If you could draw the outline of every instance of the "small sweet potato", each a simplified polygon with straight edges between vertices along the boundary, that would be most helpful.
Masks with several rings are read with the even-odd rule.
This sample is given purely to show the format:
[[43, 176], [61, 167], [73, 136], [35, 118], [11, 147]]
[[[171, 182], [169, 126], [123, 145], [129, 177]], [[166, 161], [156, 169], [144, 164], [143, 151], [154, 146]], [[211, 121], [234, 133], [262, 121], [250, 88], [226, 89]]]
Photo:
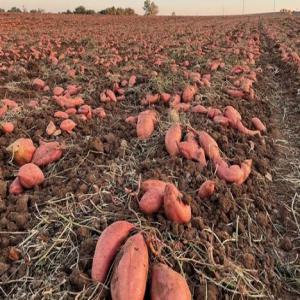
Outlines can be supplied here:
[[105, 92], [106, 96], [110, 99], [111, 102], [117, 102], [117, 99], [115, 93], [111, 90], [107, 89]]
[[31, 162], [39, 166], [45, 166], [60, 159], [62, 155], [62, 149], [59, 143], [57, 142], [51, 142], [47, 143], [45, 142], [41, 142], [40, 146], [37, 148], [34, 154]]
[[65, 90], [61, 87], [58, 86], [53, 89], [53, 93], [55, 96], [59, 96], [63, 95], [64, 91]]
[[43, 90], [46, 87], [46, 83], [42, 80], [38, 78], [34, 79], [32, 83], [34, 88], [39, 91]]
[[220, 179], [224, 179], [227, 182], [233, 183], [237, 183], [242, 181], [244, 176], [244, 173], [240, 167], [241, 166], [236, 165], [228, 166], [228, 164], [223, 160], [219, 160], [216, 165], [217, 170], [217, 174]]
[[225, 109], [224, 116], [228, 118], [231, 126], [234, 128], [238, 127], [237, 126], [237, 123], [242, 119], [240, 114], [234, 107], [230, 106], [226, 106]]
[[23, 187], [20, 182], [18, 177], [16, 178], [15, 178], [13, 182], [11, 184], [9, 188], [9, 193], [12, 194], [16, 195], [20, 194], [24, 191]]
[[128, 86], [130, 87], [133, 87], [136, 83], [137, 77], [134, 75], [133, 75], [129, 78], [128, 82]]
[[199, 152], [199, 146], [197, 143], [190, 141], [184, 141], [186, 142], [181, 142], [178, 144], [179, 150], [182, 156], [189, 160], [197, 160], [198, 150]]
[[18, 172], [18, 177], [21, 184], [24, 188], [28, 188], [29, 189], [40, 184], [45, 180], [44, 175], [40, 168], [31, 162], [20, 167], [19, 171]]
[[165, 145], [168, 152], [171, 156], [175, 156], [179, 154], [179, 150], [178, 145], [180, 142], [182, 138], [182, 134], [181, 125], [178, 123], [174, 123], [168, 130], [166, 133], [165, 138]]
[[226, 89], [225, 92], [230, 96], [233, 98], [243, 98], [245, 96], [243, 91], [239, 90], [231, 89]]
[[36, 149], [31, 139], [20, 138], [6, 148], [7, 151], [11, 153], [15, 162], [20, 166], [25, 164], [31, 162], [34, 153]]
[[61, 130], [65, 131], [70, 134], [75, 127], [76, 127], [76, 123], [70, 119], [67, 119], [63, 121], [62, 122], [60, 125]]
[[134, 227], [134, 225], [126, 221], [117, 221], [112, 224], [105, 229], [102, 233], [98, 240], [96, 247], [95, 252], [93, 259], [91, 274], [93, 280], [104, 283], [114, 258], [122, 244], [128, 236], [130, 232]]
[[4, 122], [0, 124], [0, 127], [3, 132], [7, 134], [12, 133], [14, 130], [14, 124], [11, 122]]
[[198, 191], [198, 193], [199, 197], [203, 199], [211, 197], [213, 195], [215, 188], [215, 182], [211, 180], [206, 180], [200, 187]]
[[54, 117], [64, 119], [68, 119], [69, 117], [69, 116], [66, 112], [60, 111], [58, 111], [54, 113]]
[[192, 300], [192, 296], [187, 283], [184, 277], [179, 274], [166, 265], [161, 263], [157, 263], [152, 267], [151, 296], [151, 300]]
[[208, 109], [201, 105], [197, 105], [193, 107], [192, 107], [191, 111], [194, 113], [207, 113]]
[[240, 132], [246, 135], [253, 136], [257, 135], [260, 136], [261, 136], [260, 131], [258, 130], [251, 130], [245, 127], [241, 121], [238, 121], [236, 127]]
[[171, 97], [172, 96], [168, 93], [161, 93], [160, 97], [161, 99], [164, 103], [168, 103], [170, 101]]
[[47, 124], [46, 133], [51, 136], [52, 135], [55, 133], [57, 129], [56, 128], [55, 123], [54, 125], [53, 121], [50, 121], [48, 125]]
[[148, 250], [143, 236], [140, 232], [128, 239], [123, 248], [121, 252], [119, 257], [119, 261], [114, 271], [111, 282], [111, 294], [112, 300], [143, 300], [145, 295], [148, 271]]
[[209, 107], [207, 113], [209, 118], [213, 119], [214, 117], [222, 115], [222, 113], [220, 109], [216, 108]]
[[163, 194], [166, 186], [166, 182], [159, 180], [153, 179], [149, 179], [142, 182], [141, 187], [142, 191], [146, 192], [153, 189], [157, 190], [162, 194]]
[[152, 189], [149, 190], [144, 194], [139, 202], [139, 207], [142, 212], [146, 214], [152, 214], [158, 212], [162, 206], [163, 202], [163, 195], [161, 191], [152, 188]]
[[145, 140], [150, 138], [154, 130], [155, 124], [157, 120], [156, 119], [156, 112], [154, 111], [149, 110], [142, 112], [138, 115], [137, 125], [136, 127], [138, 139]]
[[213, 120], [214, 122], [223, 126], [228, 126], [230, 124], [230, 120], [228, 118], [221, 115], [218, 115], [214, 117]]
[[153, 95], [149, 94], [147, 95], [146, 95], [144, 99], [141, 100], [141, 104], [144, 105], [148, 105], [158, 103], [158, 102], [160, 99], [160, 95], [158, 94]]
[[185, 224], [191, 221], [191, 209], [190, 205], [183, 203], [181, 199], [182, 195], [178, 190], [173, 184], [166, 184], [166, 185], [164, 193], [164, 210], [166, 215], [168, 219], [176, 223], [181, 224]]
[[256, 129], [262, 132], [265, 132], [266, 131], [266, 127], [259, 118], [256, 117], [251, 119], [252, 123]]
[[194, 98], [194, 97], [197, 92], [197, 90], [195, 86], [189, 85], [187, 86], [186, 86], [183, 92], [182, 96], [182, 100], [185, 102], [191, 102]]
[[241, 163], [241, 169], [243, 173], [243, 176], [240, 178], [241, 179], [235, 182], [237, 185], [241, 185], [242, 184], [246, 181], [249, 176], [251, 172], [252, 163], [252, 159], [248, 159], [250, 160], [245, 160], [245, 161]]
[[106, 113], [104, 109], [105, 108], [99, 107], [94, 109], [93, 110], [93, 114], [97, 117], [101, 119], [107, 118], [106, 117]]

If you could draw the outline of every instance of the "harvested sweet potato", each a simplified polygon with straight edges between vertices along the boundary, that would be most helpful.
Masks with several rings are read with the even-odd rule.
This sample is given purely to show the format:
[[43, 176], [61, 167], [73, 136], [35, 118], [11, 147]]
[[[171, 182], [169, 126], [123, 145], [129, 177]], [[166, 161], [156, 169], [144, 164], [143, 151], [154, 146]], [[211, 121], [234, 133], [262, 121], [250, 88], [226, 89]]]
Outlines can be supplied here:
[[179, 150], [178, 145], [180, 142], [182, 138], [182, 134], [181, 125], [178, 123], [174, 123], [168, 130], [166, 133], [165, 138], [165, 145], [168, 152], [171, 156], [175, 156], [179, 154]]
[[20, 182], [22, 186], [29, 189], [40, 184], [45, 180], [44, 175], [40, 168], [36, 165], [32, 163], [28, 163], [22, 166], [21, 166], [18, 172], [18, 177]]
[[46, 83], [42, 80], [38, 78], [34, 79], [32, 83], [35, 89], [39, 91], [43, 90], [46, 86]]
[[39, 166], [45, 166], [60, 159], [62, 155], [62, 149], [59, 143], [57, 142], [51, 142], [47, 143], [41, 141], [40, 145], [36, 150], [34, 154], [31, 162]]
[[149, 191], [153, 189], [157, 190], [162, 194], [163, 194], [165, 189], [166, 183], [166, 182], [159, 180], [153, 179], [149, 179], [144, 181], [143, 181], [141, 185], [141, 189], [145, 192]]
[[223, 126], [228, 126], [230, 124], [230, 120], [228, 118], [221, 115], [218, 115], [214, 117], [213, 120], [214, 122]]
[[145, 193], [139, 202], [139, 207], [142, 212], [146, 214], [152, 214], [158, 212], [162, 206], [163, 202], [163, 193], [159, 190], [154, 189], [152, 188]]
[[212, 119], [217, 116], [223, 115], [222, 114], [222, 113], [220, 109], [216, 108], [209, 107], [207, 111], [208, 117]]
[[67, 119], [63, 121], [62, 122], [60, 125], [61, 130], [65, 131], [70, 134], [75, 127], [76, 127], [76, 123], [70, 119]]
[[185, 102], [191, 102], [194, 98], [194, 97], [197, 92], [197, 88], [195, 86], [189, 85], [187, 86], [186, 86], [183, 92], [182, 96], [182, 100]]
[[63, 95], [64, 91], [65, 90], [61, 87], [58, 86], [53, 89], [53, 93], [55, 96], [59, 96]]
[[130, 87], [133, 87], [136, 83], [137, 77], [134, 75], [133, 75], [129, 78], [128, 82], [128, 86]]
[[241, 180], [236, 181], [236, 184], [239, 185], [240, 185], [246, 181], [249, 176], [251, 172], [252, 163], [252, 159], [248, 159], [250, 160], [245, 160], [245, 161], [241, 163], [241, 169], [243, 173], [243, 176], [239, 179]]
[[219, 178], [223, 179], [227, 182], [232, 183], [237, 183], [242, 181], [244, 176], [244, 173], [240, 167], [241, 166], [235, 165], [230, 166], [223, 160], [219, 160], [216, 165], [217, 170], [217, 174]]
[[107, 89], [105, 92], [106, 96], [113, 102], [117, 102], [117, 99], [115, 93], [111, 90]]
[[91, 274], [93, 280], [104, 283], [108, 272], [115, 257], [118, 251], [122, 244], [128, 236], [130, 232], [134, 227], [134, 225], [126, 221], [117, 221], [112, 224], [105, 229], [102, 233], [97, 242], [95, 253], [93, 259]]
[[191, 221], [191, 209], [190, 205], [183, 203], [181, 199], [182, 195], [178, 190], [173, 184], [166, 184], [166, 185], [164, 193], [164, 210], [166, 215], [168, 219], [176, 223], [181, 224], [185, 224]]
[[159, 94], [155, 94], [155, 95], [148, 94], [143, 100], [142, 98], [141, 104], [144, 105], [148, 105], [157, 103], [160, 99], [160, 98]]
[[14, 124], [11, 122], [4, 122], [0, 124], [0, 127], [3, 132], [7, 134], [12, 133], [14, 130]]
[[164, 103], [168, 103], [170, 101], [171, 97], [172, 96], [168, 93], [161, 93], [160, 97], [161, 99]]
[[91, 106], [85, 104], [85, 105], [80, 106], [78, 109], [78, 113], [80, 114], [84, 114], [87, 118], [87, 119], [91, 119], [92, 117], [92, 110]]
[[266, 131], [266, 127], [259, 118], [256, 117], [251, 119], [252, 123], [256, 129], [260, 131], [260, 132], [264, 132]]
[[213, 195], [215, 188], [215, 182], [211, 180], [206, 180], [200, 187], [198, 191], [198, 193], [199, 197], [203, 199], [211, 197]]
[[237, 123], [242, 119], [240, 114], [234, 107], [230, 106], [226, 106], [225, 109], [224, 116], [228, 118], [231, 126], [234, 128], [238, 127], [237, 126]]
[[6, 148], [7, 151], [11, 153], [14, 160], [20, 166], [25, 164], [31, 162], [34, 153], [36, 149], [31, 139], [20, 138]]
[[54, 113], [54, 117], [64, 119], [68, 119], [69, 117], [69, 116], [66, 112], [60, 111], [58, 111]]
[[189, 103], [179, 103], [174, 105], [173, 104], [173, 108], [177, 111], [181, 111], [186, 112], [190, 110], [191, 104]]
[[146, 286], [148, 271], [148, 250], [143, 236], [140, 232], [128, 239], [123, 248], [120, 254], [118, 262], [113, 274], [111, 284], [111, 294], [112, 300], [143, 300], [145, 295]]
[[225, 92], [230, 96], [233, 98], [243, 98], [244, 96], [244, 92], [240, 90], [230, 89], [226, 89]]
[[75, 98], [71, 98], [67, 95], [63, 95], [65, 96], [53, 96], [53, 98], [57, 104], [64, 108], [74, 108], [78, 106], [80, 106], [84, 104], [84, 100], [80, 97]]
[[156, 116], [156, 112], [151, 110], [146, 110], [148, 111], [141, 112], [138, 116], [137, 125], [136, 127], [138, 139], [145, 140], [150, 138], [154, 130], [156, 121], [157, 121]]
[[50, 121], [46, 129], [46, 133], [49, 135], [53, 135], [57, 129], [56, 128], [55, 123], [54, 125], [53, 121]]
[[246, 135], [252, 136], [257, 135], [261, 136], [260, 135], [260, 131], [258, 130], [251, 130], [245, 127], [241, 121], [238, 121], [237, 124], [236, 128], [242, 133]]
[[157, 263], [152, 267], [151, 290], [151, 300], [192, 300], [192, 296], [187, 283], [184, 277], [179, 274], [166, 265], [161, 263]]
[[93, 110], [93, 114], [99, 118], [102, 119], [106, 118], [106, 113], [104, 109], [105, 108], [99, 107], [94, 109]]
[[203, 148], [207, 156], [214, 161], [220, 159], [220, 153], [218, 145], [214, 139], [207, 133], [204, 131], [200, 131], [199, 134], [199, 140], [200, 144]]
[[192, 107], [191, 111], [195, 113], [207, 113], [208, 109], [201, 105], [197, 105], [193, 107]]
[[186, 142], [181, 142], [178, 144], [179, 150], [182, 156], [189, 160], [196, 160], [197, 158], [198, 152], [200, 147], [199, 146], [196, 142], [190, 141], [184, 141]]
[[20, 194], [24, 191], [23, 187], [20, 182], [18, 177], [16, 178], [15, 178], [13, 182], [11, 184], [9, 188], [9, 193], [12, 194], [16, 195]]

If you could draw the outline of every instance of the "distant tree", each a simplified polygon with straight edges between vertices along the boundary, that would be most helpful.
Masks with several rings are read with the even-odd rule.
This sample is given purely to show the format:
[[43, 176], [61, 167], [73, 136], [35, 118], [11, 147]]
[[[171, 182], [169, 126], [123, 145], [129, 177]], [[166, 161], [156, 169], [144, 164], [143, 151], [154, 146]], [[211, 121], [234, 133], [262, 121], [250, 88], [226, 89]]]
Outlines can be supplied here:
[[95, 11], [91, 9], [87, 10], [86, 10], [85, 14], [91, 15], [96, 13], [95, 12]]
[[79, 7], [75, 8], [74, 13], [75, 14], [86, 14], [86, 8], [83, 6], [77, 6]]
[[157, 5], [152, 1], [152, 3], [150, 0], [146, 0], [145, 2], [144, 0], [144, 6], [143, 8], [145, 12], [145, 15], [157, 15], [159, 11], [159, 9]]
[[30, 13], [37, 13], [41, 14], [45, 12], [44, 10], [39, 8], [40, 9], [34, 9], [30, 10]]
[[12, 13], [21, 13], [22, 12], [21, 9], [20, 9], [16, 7], [12, 7], [12, 8], [7, 11], [7, 12]]
[[174, 12], [172, 12], [171, 16], [176, 16], [176, 13]]
[[69, 8], [66, 12], [62, 12], [65, 14], [72, 14], [72, 12]]
[[113, 6], [114, 7], [110, 7], [103, 10], [99, 11], [99, 14], [106, 15], [134, 15], [136, 14], [134, 10], [131, 8], [121, 8], [119, 7], [117, 8]]
[[0, 13], [4, 13], [5, 11], [5, 9], [0, 8]]

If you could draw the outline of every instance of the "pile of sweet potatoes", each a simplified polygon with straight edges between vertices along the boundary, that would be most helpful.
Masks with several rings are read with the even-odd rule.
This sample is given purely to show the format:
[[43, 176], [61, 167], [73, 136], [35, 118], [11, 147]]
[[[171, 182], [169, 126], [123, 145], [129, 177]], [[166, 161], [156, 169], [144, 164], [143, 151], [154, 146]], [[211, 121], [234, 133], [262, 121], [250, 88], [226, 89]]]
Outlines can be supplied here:
[[[147, 246], [142, 232], [132, 233], [136, 230], [133, 224], [126, 221], [117, 221], [106, 228], [98, 239], [93, 260], [91, 276], [93, 280], [105, 284], [108, 280], [110, 270], [112, 270], [112, 274], [110, 286], [111, 296], [113, 300], [144, 300], [148, 278], [149, 264], [149, 255]], [[152, 300], [191, 300], [191, 294], [186, 281], [183, 277], [164, 264], [159, 263], [155, 263], [152, 268], [151, 285], [150, 291]]]

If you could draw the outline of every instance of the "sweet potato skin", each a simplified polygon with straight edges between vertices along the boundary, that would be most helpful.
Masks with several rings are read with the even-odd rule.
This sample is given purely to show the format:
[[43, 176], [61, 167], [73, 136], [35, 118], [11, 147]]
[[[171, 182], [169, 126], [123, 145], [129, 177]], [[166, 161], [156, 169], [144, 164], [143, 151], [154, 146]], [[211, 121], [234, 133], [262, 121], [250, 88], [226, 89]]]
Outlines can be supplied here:
[[120, 254], [120, 259], [114, 271], [111, 283], [111, 294], [112, 300], [143, 300], [145, 293], [147, 280], [149, 259], [148, 256], [148, 250], [143, 236], [140, 232], [128, 239], [123, 248]]
[[173, 184], [166, 184], [165, 190], [164, 193], [164, 208], [165, 214], [169, 220], [170, 220], [178, 224], [185, 224], [191, 221], [191, 209], [190, 205], [186, 204], [183, 203], [180, 198], [182, 197], [181, 193], [178, 190]]
[[205, 153], [208, 157], [214, 161], [215, 161], [221, 158], [220, 153], [218, 145], [214, 139], [207, 133], [204, 131], [200, 131], [199, 134], [199, 140], [200, 144], [203, 148]]
[[151, 300], [191, 300], [192, 298], [188, 285], [185, 279], [181, 275], [162, 263], [158, 263], [153, 266], [152, 271], [151, 296]]
[[165, 189], [166, 183], [164, 181], [153, 179], [149, 179], [144, 181], [143, 181], [141, 185], [141, 189], [145, 192], [150, 191], [148, 190], [154, 189], [160, 191], [161, 194], [163, 194]]
[[266, 131], [266, 127], [259, 118], [255, 117], [251, 119], [252, 123], [256, 129], [262, 132], [265, 132]]
[[163, 201], [163, 195], [161, 192], [161, 191], [155, 189], [151, 189], [145, 193], [139, 202], [139, 207], [142, 212], [148, 214], [152, 214], [158, 212], [161, 207], [162, 207]]
[[36, 150], [33, 156], [32, 162], [37, 165], [40, 166], [44, 166], [56, 161], [60, 159], [62, 155], [62, 150], [60, 144], [57, 142], [51, 142], [47, 143], [43, 142]]
[[137, 134], [138, 138], [142, 140], [146, 140], [150, 138], [154, 130], [155, 125], [156, 121], [156, 114], [154, 111], [148, 110], [147, 111], [141, 112], [138, 116], [137, 124], [136, 126]]
[[200, 187], [198, 191], [198, 193], [199, 197], [203, 199], [211, 197], [213, 195], [215, 188], [215, 182], [211, 180], [206, 180]]
[[175, 156], [179, 154], [179, 150], [178, 145], [180, 142], [182, 138], [182, 132], [181, 127], [179, 123], [175, 123], [170, 127], [166, 133], [165, 138], [165, 144], [167, 151], [171, 156]]
[[19, 169], [18, 176], [19, 180], [22, 186], [29, 189], [40, 184], [45, 180], [44, 175], [42, 171], [41, 171], [39, 167], [32, 163], [29, 163], [24, 165]]
[[109, 226], [104, 230], [99, 238], [97, 243], [93, 260], [91, 275], [93, 280], [95, 281], [104, 283], [106, 278], [112, 262], [118, 251], [124, 241], [128, 236], [130, 232], [134, 227], [134, 225], [126, 221], [117, 221]]

